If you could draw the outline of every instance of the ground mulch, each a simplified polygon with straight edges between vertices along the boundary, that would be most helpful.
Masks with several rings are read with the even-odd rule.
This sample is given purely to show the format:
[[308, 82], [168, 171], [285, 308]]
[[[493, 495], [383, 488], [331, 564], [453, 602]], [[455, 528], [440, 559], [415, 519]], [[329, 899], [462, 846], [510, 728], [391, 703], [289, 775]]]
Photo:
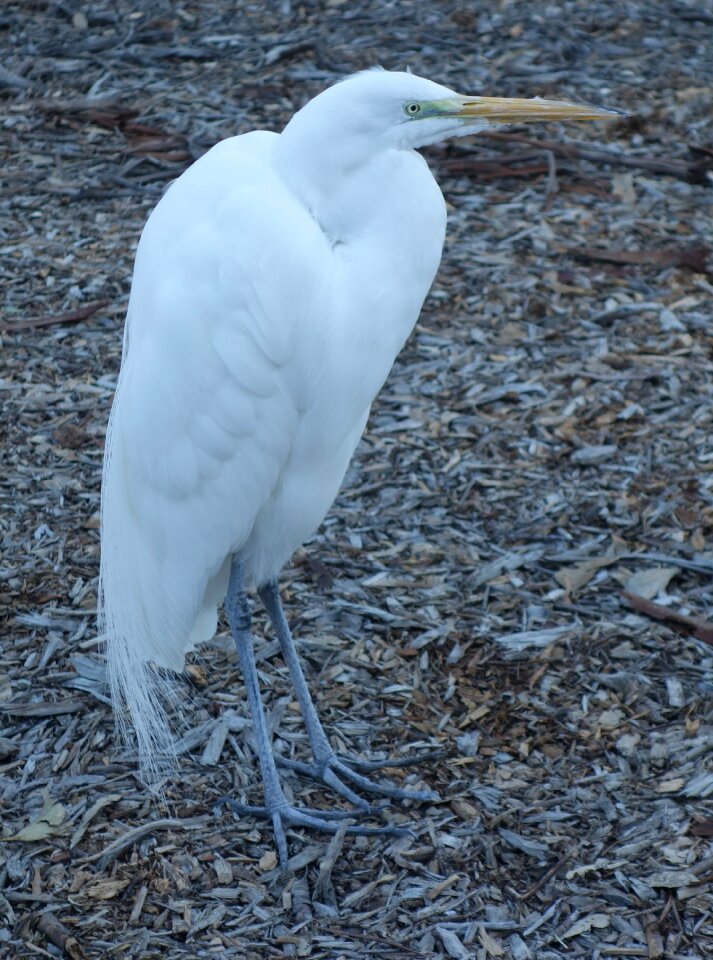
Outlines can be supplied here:
[[[4, 291], [0, 333], [0, 958], [267, 958], [656, 958], [696, 960], [713, 955], [713, 406], [713, 69], [711, 0], [512, 2], [165, 2], [6, 0], [0, 11], [0, 280]], [[425, 151], [449, 204], [449, 228], [443, 264], [418, 324], [375, 407], [343, 489], [323, 525], [284, 574], [283, 595], [324, 723], [340, 750], [364, 757], [406, 756], [413, 750], [439, 750], [425, 766], [392, 770], [392, 780], [439, 791], [438, 803], [390, 808], [384, 817], [414, 830], [399, 840], [290, 833], [291, 873], [278, 874], [270, 830], [217, 805], [225, 794], [259, 803], [260, 785], [239, 670], [225, 627], [186, 671], [180, 775], [167, 780], [160, 806], [138, 779], [133, 758], [116, 740], [95, 621], [100, 473], [104, 433], [118, 368], [133, 254], [144, 219], [168, 182], [219, 139], [257, 127], [279, 129], [295, 109], [338, 76], [375, 64], [422, 73], [466, 93], [572, 98], [631, 112], [609, 124], [510, 128]], [[259, 667], [278, 751], [305, 758], [305, 735], [278, 648], [258, 613]], [[336, 804], [328, 791], [285, 772], [285, 786], [303, 806]]]

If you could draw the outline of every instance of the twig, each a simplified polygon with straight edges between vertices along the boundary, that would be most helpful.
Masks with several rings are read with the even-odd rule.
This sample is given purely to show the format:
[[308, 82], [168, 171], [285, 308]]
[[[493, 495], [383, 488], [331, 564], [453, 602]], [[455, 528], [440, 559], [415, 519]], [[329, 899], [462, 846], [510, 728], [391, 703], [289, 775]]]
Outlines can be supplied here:
[[657, 917], [652, 913], [646, 913], [643, 918], [643, 928], [647, 943], [649, 960], [657, 960], [663, 956], [664, 951], [662, 938]]
[[685, 635], [692, 635], [703, 642], [713, 645], [713, 625], [682, 614], [635, 594], [624, 591], [622, 595], [634, 609], [656, 620], [667, 623]]
[[550, 150], [544, 151], [548, 161], [547, 203], [550, 204], [552, 196], [558, 192], [559, 188], [557, 176], [557, 166], [554, 152]]
[[320, 868], [318, 878], [315, 885], [313, 896], [313, 901], [336, 906], [336, 898], [331, 879], [331, 875], [342, 849], [349, 823], [345, 820], [331, 839], [324, 857], [320, 862]]
[[[549, 163], [544, 163], [542, 159], [545, 152], [541, 150], [526, 150], [513, 152], [501, 157], [492, 157], [481, 159], [465, 156], [449, 157], [446, 151], [446, 158], [438, 162], [439, 169], [449, 174], [458, 174], [477, 175], [487, 178], [506, 176], [522, 177], [547, 172], [549, 168]], [[436, 155], [443, 156], [443, 151], [436, 151]], [[518, 164], [526, 164], [530, 166], [514, 166]], [[537, 161], [534, 165], [531, 161]]]
[[346, 936], [369, 943], [379, 944], [385, 947], [392, 947], [398, 950], [401, 955], [406, 954], [417, 957], [423, 957], [423, 953], [408, 946], [404, 943], [387, 937], [354, 930], [350, 925], [343, 927], [337, 927], [325, 926], [324, 929], [338, 936], [342, 937]]
[[121, 105], [114, 95], [95, 97], [90, 96], [67, 99], [34, 100], [32, 103], [33, 107], [47, 113], [79, 113], [99, 110], [104, 111], [108, 110], [121, 111], [127, 114], [136, 115], [136, 111]]
[[107, 305], [105, 301], [96, 301], [79, 308], [62, 314], [41, 316], [10, 323], [0, 324], [0, 332], [14, 332], [19, 330], [60, 324], [77, 322], [87, 318], [103, 307]]
[[662, 302], [648, 302], [630, 303], [622, 303], [606, 309], [594, 314], [589, 318], [591, 322], [599, 323], [604, 321], [608, 321], [622, 317], [650, 311], [659, 313], [667, 308]]
[[704, 573], [713, 573], [713, 563], [709, 561], [695, 561], [686, 559], [675, 555], [663, 554], [655, 552], [646, 552], [642, 553], [623, 553], [618, 555], [618, 559], [632, 559], [661, 562], [670, 565], [675, 565], [682, 568]]
[[187, 819], [167, 818], [148, 822], [128, 831], [111, 843], [102, 851], [84, 858], [80, 862], [87, 863], [99, 860], [99, 869], [103, 870], [127, 849], [144, 836], [158, 830], [173, 829], [194, 829], [204, 826], [206, 822], [205, 817]]
[[635, 157], [618, 151], [604, 150], [573, 142], [545, 141], [522, 134], [491, 131], [482, 131], [478, 137], [504, 142], [526, 143], [568, 158], [582, 159], [595, 163], [604, 163], [642, 169], [652, 172], [672, 176], [694, 184], [711, 185], [707, 173], [713, 169], [713, 160], [707, 157], [687, 163], [679, 161], [660, 160], [649, 157]]
[[[653, 561], [678, 566], [682, 568], [704, 573], [713, 573], [713, 562], [700, 560], [696, 561], [686, 559], [673, 554], [667, 554], [646, 551], [648, 552], [624, 552], [616, 554], [616, 561], [626, 560]], [[559, 563], [585, 561], [592, 558], [590, 554], [575, 552], [574, 551], [561, 554], [553, 554], [542, 559], [549, 563]], [[591, 372], [587, 371], [587, 377]]]
[[9, 70], [0, 64], [0, 87], [4, 86], [13, 88], [26, 90], [32, 88], [32, 83], [25, 78]]
[[8, 713], [16, 717], [46, 717], [78, 712], [86, 708], [84, 700], [75, 700], [62, 700], [54, 702], [44, 702], [27, 703], [21, 702], [0, 702], [0, 713]]
[[579, 258], [628, 265], [651, 265], [663, 267], [672, 266], [687, 268], [699, 273], [713, 273], [713, 266], [710, 262], [712, 253], [711, 248], [701, 242], [682, 245], [640, 250], [612, 250], [604, 248], [584, 247], [563, 247], [562, 251]]
[[557, 862], [542, 875], [519, 899], [523, 901], [527, 900], [541, 889], [549, 880], [553, 878], [566, 863], [577, 849], [577, 845], [573, 843], [564, 853]]
[[631, 947], [605, 947], [600, 950], [601, 955], [606, 956], [642, 957], [646, 958], [649, 956], [647, 948]]
[[50, 943], [57, 947], [73, 960], [83, 960], [85, 955], [77, 940], [67, 928], [50, 912], [43, 912], [38, 918], [36, 923], [37, 929]]

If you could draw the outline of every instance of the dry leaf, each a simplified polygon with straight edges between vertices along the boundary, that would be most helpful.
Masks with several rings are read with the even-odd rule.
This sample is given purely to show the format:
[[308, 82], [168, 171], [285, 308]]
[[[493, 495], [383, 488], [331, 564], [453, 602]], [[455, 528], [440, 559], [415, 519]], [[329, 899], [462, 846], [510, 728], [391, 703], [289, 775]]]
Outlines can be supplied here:
[[448, 956], [457, 960], [470, 960], [472, 954], [462, 943], [455, 933], [447, 928], [438, 925], [436, 928]]
[[615, 173], [612, 178], [612, 186], [614, 195], [630, 206], [634, 206], [637, 199], [637, 195], [634, 186], [634, 174], [630, 172]]
[[616, 745], [617, 749], [625, 756], [629, 756], [633, 755], [641, 740], [640, 734], [636, 733], [632, 734], [624, 734], [617, 740]]
[[110, 879], [99, 881], [86, 887], [83, 892], [92, 899], [105, 900], [112, 899], [129, 885], [130, 880]]
[[213, 868], [215, 872], [218, 883], [225, 886], [229, 885], [233, 879], [233, 868], [219, 853], [215, 853], [213, 859]]
[[671, 889], [698, 884], [699, 880], [698, 876], [690, 870], [663, 870], [645, 879], [649, 886], [654, 887], [671, 888]]
[[185, 672], [192, 682], [197, 686], [202, 687], [207, 685], [208, 681], [208, 677], [206, 671], [201, 665], [195, 664], [188, 664], [185, 668]]
[[478, 936], [489, 957], [500, 957], [504, 956], [504, 951], [500, 943], [493, 939], [483, 926], [479, 926]]
[[569, 567], [563, 567], [556, 571], [554, 576], [558, 583], [569, 593], [575, 592], [591, 580], [599, 570], [617, 562], [618, 558], [613, 555], [581, 561]]
[[589, 445], [581, 447], [571, 454], [570, 459], [572, 463], [584, 465], [596, 465], [610, 460], [617, 453], [617, 446], [612, 444], [604, 445]]
[[269, 850], [260, 858], [259, 865], [261, 871], [266, 872], [274, 869], [277, 865], [277, 857], [274, 851]]
[[425, 895], [428, 899], [433, 900], [440, 896], [442, 892], [450, 888], [454, 884], [458, 882], [461, 878], [461, 874], [455, 873], [426, 890]]
[[625, 715], [622, 711], [616, 708], [603, 711], [599, 717], [598, 722], [602, 728], [610, 730], [616, 729], [624, 719]]
[[61, 803], [52, 803], [47, 792], [45, 792], [43, 807], [36, 818], [14, 836], [6, 839], [15, 841], [28, 842], [33, 842], [44, 839], [59, 832], [58, 828], [63, 824], [66, 818], [66, 810]]
[[671, 579], [680, 572], [680, 568], [673, 566], [651, 568], [637, 572], [626, 581], [625, 589], [629, 592], [650, 600], [666, 589]]
[[573, 938], [589, 931], [593, 928], [599, 929], [603, 929], [609, 926], [610, 920], [607, 914], [600, 913], [593, 913], [586, 917], [582, 917], [577, 921], [563, 934], [563, 938]]
[[461, 798], [456, 798], [451, 804], [452, 810], [462, 819], [472, 821], [478, 820], [481, 814], [480, 810], [476, 806], [465, 799]]
[[682, 789], [685, 784], [685, 778], [679, 778], [663, 781], [656, 786], [656, 793], [675, 793]]

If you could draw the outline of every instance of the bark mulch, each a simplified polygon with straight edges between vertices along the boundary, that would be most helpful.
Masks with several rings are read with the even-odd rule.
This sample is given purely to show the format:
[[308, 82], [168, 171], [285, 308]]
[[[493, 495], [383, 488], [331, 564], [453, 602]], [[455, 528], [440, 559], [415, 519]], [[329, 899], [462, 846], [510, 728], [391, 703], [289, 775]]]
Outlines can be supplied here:
[[[703, 958], [713, 953], [713, 586], [713, 227], [711, 0], [512, 2], [163, 2], [6, 0], [0, 11], [0, 279], [4, 288], [0, 364], [0, 622], [0, 957], [138, 958], [264, 957], [367, 958]], [[307, 98], [341, 75], [374, 64], [413, 70], [466, 92], [578, 99], [631, 111], [611, 124], [511, 128], [426, 151], [450, 206], [444, 262], [416, 329], [376, 404], [346, 483], [322, 528], [284, 574], [283, 593], [323, 719], [339, 748], [358, 756], [406, 756], [412, 748], [442, 751], [424, 767], [395, 769], [392, 780], [438, 789], [441, 801], [387, 812], [387, 820], [411, 824], [415, 836], [388, 841], [291, 833], [291, 875], [277, 875], [271, 835], [263, 823], [233, 817], [216, 803], [226, 794], [259, 802], [260, 787], [241, 681], [226, 629], [186, 670], [180, 775], [165, 782], [166, 805], [154, 801], [115, 736], [95, 626], [100, 471], [104, 431], [118, 367], [133, 253], [144, 219], [167, 183], [218, 139], [259, 126], [277, 129]], [[258, 615], [261, 672], [277, 746], [287, 756], [306, 756], [305, 736], [277, 646]], [[305, 806], [335, 803], [325, 790], [285, 773], [286, 787]]]

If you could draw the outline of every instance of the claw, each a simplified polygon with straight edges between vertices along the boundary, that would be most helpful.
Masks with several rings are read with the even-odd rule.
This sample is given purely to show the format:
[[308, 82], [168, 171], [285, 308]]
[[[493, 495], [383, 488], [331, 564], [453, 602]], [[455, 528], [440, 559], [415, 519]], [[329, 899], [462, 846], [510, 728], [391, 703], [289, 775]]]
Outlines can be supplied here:
[[405, 789], [376, 782], [360, 774], [351, 768], [351, 764], [366, 769], [378, 769], [388, 766], [408, 766], [420, 761], [409, 758], [404, 761], [363, 761], [340, 757], [333, 753], [318, 762], [306, 763], [282, 757], [277, 758], [278, 765], [284, 766], [312, 779], [326, 784], [365, 813], [373, 812], [372, 806], [351, 789], [341, 778], [348, 779], [363, 790], [389, 799], [408, 800], [423, 802], [439, 800], [439, 795], [431, 790], [421, 791]]
[[[271, 820], [282, 870], [287, 870], [288, 855], [285, 825], [306, 827], [334, 834], [340, 829], [340, 821], [351, 821], [354, 815], [353, 811], [326, 811], [309, 808], [298, 808], [286, 802], [271, 807], [243, 804], [228, 797], [222, 797], [217, 801], [218, 805], [227, 805], [236, 813]], [[345, 832], [362, 836], [416, 836], [408, 827], [389, 826], [377, 827], [367, 827], [348, 822]]]
[[338, 794], [346, 799], [357, 807], [355, 814], [371, 814], [375, 812], [375, 808], [346, 785], [326, 764], [308, 763], [292, 760], [281, 756], [277, 758], [278, 766], [283, 766], [318, 782], [323, 782]]
[[403, 768], [441, 759], [448, 755], [445, 750], [436, 749], [419, 753], [402, 759], [368, 760], [342, 755], [336, 755], [341, 762], [346, 763], [358, 770], [367, 771], [394, 768]]

